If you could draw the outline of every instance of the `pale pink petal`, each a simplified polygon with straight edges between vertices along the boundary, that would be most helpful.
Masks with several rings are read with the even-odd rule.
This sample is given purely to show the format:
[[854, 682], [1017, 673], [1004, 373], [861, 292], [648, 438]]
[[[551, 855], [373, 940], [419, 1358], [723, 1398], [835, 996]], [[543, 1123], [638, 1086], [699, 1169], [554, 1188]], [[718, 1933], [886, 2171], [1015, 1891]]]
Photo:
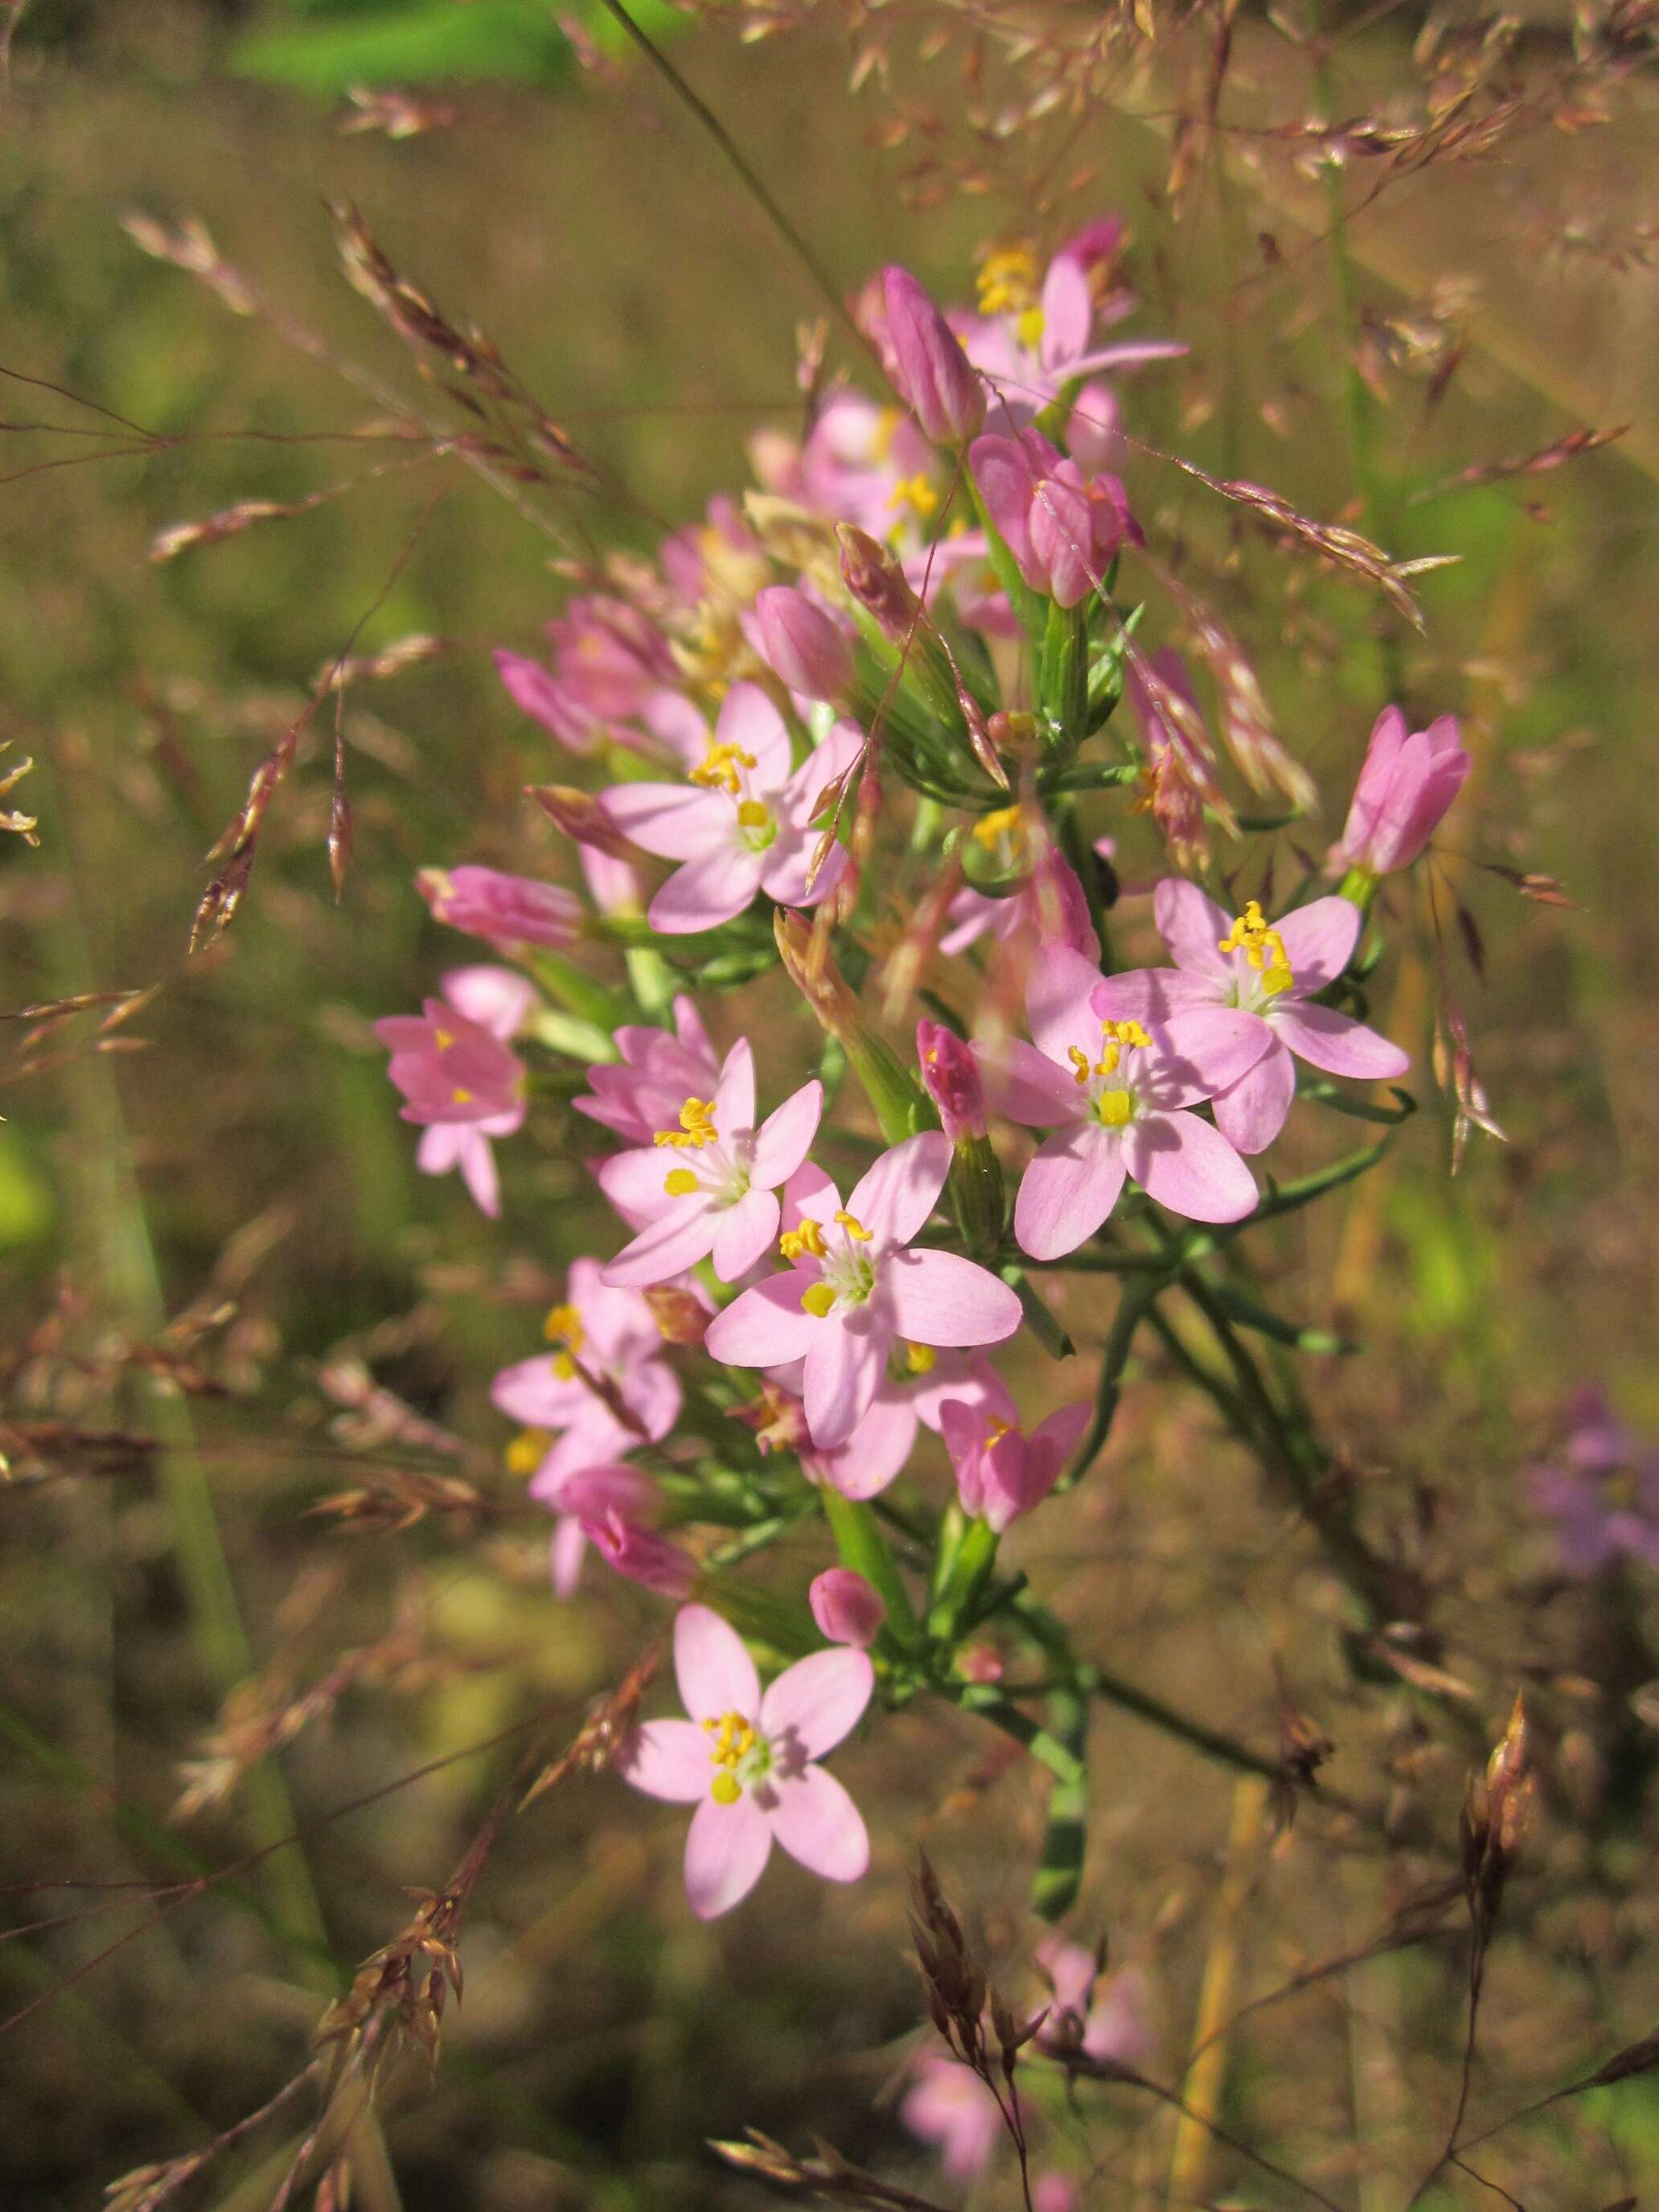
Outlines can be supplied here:
[[907, 1463], [915, 1443], [920, 1418], [913, 1402], [905, 1397], [887, 1398], [879, 1391], [869, 1410], [842, 1444], [820, 1457], [825, 1479], [844, 1496], [855, 1500], [869, 1499], [885, 1489]]
[[1232, 918], [1192, 883], [1178, 878], [1165, 878], [1159, 882], [1155, 894], [1154, 915], [1159, 933], [1175, 963], [1182, 969], [1231, 981], [1233, 971], [1231, 957], [1219, 952], [1219, 941], [1231, 933]]
[[1156, 1038], [1164, 1053], [1152, 1087], [1158, 1107], [1191, 1105], [1231, 1085], [1272, 1047], [1273, 1030], [1261, 1016], [1237, 1008], [1208, 1006], [1176, 1015]]
[[817, 1278], [816, 1271], [790, 1268], [744, 1292], [710, 1323], [704, 1342], [710, 1357], [724, 1364], [742, 1366], [768, 1366], [805, 1356], [823, 1323], [801, 1308], [801, 1295]]
[[823, 1109], [823, 1087], [815, 1079], [803, 1086], [768, 1117], [757, 1133], [750, 1170], [751, 1182], [760, 1188], [773, 1188], [786, 1182], [801, 1164], [817, 1132]]
[[1297, 997], [1321, 991], [1344, 972], [1352, 955], [1363, 920], [1359, 908], [1346, 898], [1330, 895], [1286, 914], [1276, 922], [1295, 980], [1295, 991]]
[[1044, 369], [1066, 368], [1085, 352], [1092, 326], [1094, 308], [1089, 280], [1080, 264], [1068, 255], [1057, 255], [1049, 264], [1041, 295], [1042, 327], [1040, 357]]
[[694, 1266], [714, 1249], [721, 1217], [701, 1195], [670, 1201], [670, 1210], [648, 1226], [601, 1270], [604, 1281], [612, 1287], [639, 1289], [659, 1284]]
[[920, 1231], [935, 1207], [949, 1173], [951, 1156], [950, 1143], [939, 1131], [927, 1131], [908, 1138], [884, 1152], [856, 1183], [846, 1207], [878, 1247], [891, 1243], [906, 1243]]
[[841, 1204], [839, 1191], [829, 1176], [813, 1162], [806, 1160], [788, 1176], [784, 1189], [783, 1216], [787, 1224], [790, 1226], [806, 1215], [827, 1225]]
[[[700, 1015], [689, 995], [682, 993], [674, 999], [672, 1008], [676, 1036], [681, 1047], [689, 1055], [712, 1066], [716, 1064], [714, 1048]], [[645, 1031], [640, 1033], [648, 1039], [652, 1032]]]
[[963, 1347], [1002, 1341], [1018, 1329], [1023, 1312], [1016, 1292], [990, 1271], [959, 1255], [939, 1250], [914, 1249], [894, 1255], [885, 1270], [885, 1285], [899, 1334], [915, 1342], [933, 1346]]
[[840, 1782], [821, 1767], [811, 1765], [799, 1776], [781, 1778], [775, 1784], [775, 1802], [769, 1814], [771, 1832], [779, 1844], [804, 1868], [824, 1879], [843, 1882], [859, 1880], [867, 1870], [870, 1855], [867, 1831], [855, 1804]]
[[641, 782], [613, 787], [600, 795], [601, 808], [616, 828], [641, 849], [664, 859], [685, 861], [731, 842], [735, 818], [731, 803], [726, 795], [675, 783]]
[[1037, 1047], [1050, 1060], [1065, 1066], [1069, 1048], [1077, 1045], [1088, 1048], [1099, 1042], [1099, 1018], [1092, 1012], [1090, 1003], [1092, 992], [1103, 980], [1098, 966], [1067, 946], [1048, 947], [1033, 961], [1026, 994], [1028, 1024]]
[[1124, 340], [1089, 351], [1066, 365], [1069, 376], [1087, 375], [1100, 370], [1116, 369], [1120, 370], [1156, 361], [1181, 357], [1189, 350], [1187, 346], [1178, 341], [1149, 340]]
[[623, 1218], [635, 1224], [655, 1219], [676, 1203], [665, 1190], [666, 1176], [679, 1162], [672, 1147], [644, 1147], [616, 1155], [597, 1164], [593, 1171], [601, 1189]]
[[1026, 1168], [1017, 1197], [1013, 1218], [1015, 1237], [1021, 1248], [1034, 1259], [1048, 1260], [1065, 1256], [1094, 1234], [1110, 1214], [1121, 1193], [1126, 1173], [1122, 1133], [1088, 1122], [1049, 1137]]
[[755, 767], [747, 773], [756, 791], [763, 794], [779, 790], [790, 777], [791, 751], [787, 730], [779, 710], [767, 694], [751, 681], [732, 684], [721, 706], [714, 734], [717, 743], [734, 744], [754, 757]]
[[780, 1211], [777, 1197], [769, 1190], [751, 1189], [734, 1206], [715, 1213], [712, 1256], [715, 1273], [726, 1283], [736, 1282], [768, 1254], [778, 1234]]
[[706, 1921], [717, 1917], [742, 1900], [757, 1882], [769, 1856], [772, 1840], [771, 1823], [747, 1794], [728, 1807], [706, 1796], [692, 1817], [685, 1849], [684, 1875], [689, 1901], [695, 1915]]
[[1193, 1113], [1177, 1111], [1140, 1114], [1124, 1133], [1124, 1155], [1130, 1174], [1158, 1202], [1189, 1218], [1221, 1223], [1241, 1218], [1254, 1209], [1258, 1195], [1254, 1180], [1237, 1152], [1218, 1131]]
[[651, 927], [666, 935], [687, 934], [718, 927], [747, 909], [759, 889], [762, 870], [761, 858], [732, 845], [709, 852], [681, 866], [656, 892], [647, 912]]
[[755, 1126], [756, 1090], [752, 1050], [745, 1038], [735, 1042], [724, 1061], [714, 1100], [715, 1125], [721, 1138], [728, 1140], [738, 1133], [752, 1131]]
[[1135, 1020], [1162, 1024], [1178, 1013], [1221, 1002], [1229, 986], [1220, 976], [1171, 967], [1127, 971], [1107, 976], [1091, 992], [1091, 1011], [1101, 1019]]
[[484, 963], [448, 971], [442, 978], [445, 996], [459, 1012], [504, 1042], [513, 1037], [538, 997], [537, 990], [529, 979], [515, 970]]
[[550, 1547], [550, 1564], [551, 1584], [556, 1595], [568, 1599], [576, 1589], [587, 1546], [587, 1536], [580, 1521], [572, 1516], [563, 1516], [556, 1522]]
[[714, 1771], [709, 1755], [709, 1736], [699, 1725], [689, 1720], [662, 1719], [644, 1723], [631, 1732], [615, 1760], [617, 1771], [631, 1786], [659, 1799], [677, 1802], [696, 1802], [708, 1796]]
[[673, 1635], [676, 1675], [682, 1702], [692, 1722], [722, 1718], [732, 1711], [752, 1724], [758, 1717], [761, 1692], [754, 1663], [742, 1639], [723, 1618], [705, 1605], [684, 1605], [676, 1615]]
[[806, 1423], [814, 1445], [826, 1451], [842, 1443], [868, 1410], [883, 1373], [887, 1340], [866, 1307], [845, 1315], [834, 1311], [815, 1324], [805, 1357], [803, 1392]]
[[1368, 1027], [1331, 1008], [1297, 1003], [1275, 1014], [1273, 1024], [1279, 1037], [1295, 1054], [1325, 1073], [1365, 1080], [1397, 1078], [1409, 1070], [1410, 1058], [1398, 1046]]
[[839, 845], [832, 845], [815, 871], [813, 866], [823, 830], [805, 826], [793, 830], [786, 824], [781, 827], [778, 839], [765, 856], [760, 886], [776, 904], [810, 908], [824, 899], [845, 875], [848, 855]]
[[1295, 1066], [1290, 1053], [1276, 1038], [1256, 1064], [1227, 1089], [1216, 1094], [1212, 1102], [1216, 1126], [1239, 1152], [1253, 1155], [1262, 1152], [1277, 1137], [1289, 1113], [1295, 1092]]
[[972, 1048], [984, 1072], [987, 1097], [994, 1109], [1004, 1117], [1029, 1127], [1048, 1127], [1073, 1120], [1083, 1111], [1083, 1094], [1070, 1072], [1020, 1039], [1005, 1039], [995, 1044], [976, 1043]]
[[563, 1376], [556, 1371], [553, 1353], [544, 1352], [512, 1364], [496, 1374], [490, 1388], [491, 1401], [501, 1412], [527, 1425], [553, 1429], [568, 1425], [586, 1409], [597, 1404], [589, 1386], [578, 1376]]
[[787, 1668], [763, 1692], [760, 1711], [759, 1729], [787, 1766], [825, 1756], [850, 1733], [862, 1717], [873, 1690], [873, 1669], [865, 1651], [844, 1648], [814, 1653]]
[[1088, 1400], [1073, 1401], [1048, 1417], [1033, 1432], [1029, 1441], [1030, 1449], [1053, 1450], [1058, 1465], [1063, 1465], [1075, 1449], [1089, 1425], [1094, 1408]]

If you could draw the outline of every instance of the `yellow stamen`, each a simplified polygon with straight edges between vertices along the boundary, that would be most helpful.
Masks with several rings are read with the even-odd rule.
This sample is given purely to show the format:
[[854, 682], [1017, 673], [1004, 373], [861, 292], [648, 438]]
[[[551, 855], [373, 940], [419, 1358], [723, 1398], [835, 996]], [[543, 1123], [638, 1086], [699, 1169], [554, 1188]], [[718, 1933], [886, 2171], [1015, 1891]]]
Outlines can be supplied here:
[[925, 1375], [933, 1370], [937, 1362], [937, 1353], [933, 1347], [914, 1342], [907, 1342], [905, 1346], [905, 1363], [909, 1372], [915, 1375]]
[[740, 826], [746, 829], [762, 829], [768, 825], [771, 818], [768, 807], [759, 800], [747, 799], [740, 802], [738, 810], [738, 819]]
[[1102, 1093], [1096, 1103], [1097, 1115], [1103, 1125], [1108, 1127], [1121, 1128], [1127, 1126], [1133, 1116], [1133, 1102], [1130, 1093], [1123, 1090], [1112, 1090]]
[[670, 1171], [665, 1177], [663, 1187], [665, 1194], [677, 1197], [693, 1194], [698, 1188], [697, 1179], [694, 1172], [685, 1168], [678, 1168]]
[[1150, 1035], [1139, 1023], [1132, 1019], [1109, 1019], [1102, 1021], [1103, 1035], [1115, 1045], [1133, 1048], [1149, 1048], [1152, 1042]]
[[1035, 351], [1041, 341], [1045, 325], [1044, 312], [1039, 304], [1027, 308], [1018, 315], [1015, 328], [1018, 343], [1028, 350]]
[[718, 1132], [714, 1121], [714, 1102], [689, 1097], [679, 1110], [679, 1128], [655, 1132], [653, 1142], [658, 1146], [701, 1148], [718, 1141]]
[[985, 1432], [985, 1443], [992, 1446], [1010, 1432], [1012, 1425], [995, 1417], [992, 1417], [987, 1422]]
[[1079, 1088], [1086, 1086], [1092, 1071], [1087, 1056], [1080, 1048], [1074, 1046], [1068, 1048], [1068, 1057], [1073, 1067], [1074, 1073], [1073, 1079]]
[[549, 1431], [533, 1427], [523, 1431], [508, 1443], [504, 1452], [504, 1462], [507, 1472], [514, 1476], [526, 1477], [533, 1474], [545, 1455], [552, 1440]]
[[889, 506], [895, 510], [907, 510], [919, 520], [925, 520], [939, 508], [940, 495], [925, 474], [919, 472], [908, 477], [898, 479], [889, 498]]
[[1040, 271], [1037, 257], [1029, 245], [1020, 244], [992, 250], [981, 262], [976, 281], [979, 308], [983, 314], [1022, 313], [1035, 306]]
[[466, 1089], [457, 1087], [453, 1090], [451, 1094], [452, 1103], [457, 1105], [467, 1104], [472, 1103], [474, 1094]]
[[1243, 914], [1236, 917], [1229, 934], [1218, 941], [1218, 950], [1226, 954], [1242, 950], [1249, 965], [1261, 975], [1261, 989], [1268, 995], [1275, 995], [1293, 986], [1293, 971], [1279, 931], [1266, 921], [1259, 901], [1249, 901]]
[[742, 1787], [734, 1774], [722, 1769], [715, 1774], [711, 1784], [711, 1796], [714, 1802], [722, 1805], [735, 1804], [742, 1796]]
[[441, 1051], [449, 1048], [454, 1042], [453, 1034], [438, 1027], [433, 1033], [434, 1047]]
[[690, 771], [690, 780], [708, 789], [723, 789], [734, 797], [740, 789], [739, 769], [751, 769], [757, 765], [755, 757], [732, 742], [713, 742], [702, 763]]
[[547, 1340], [563, 1345], [574, 1352], [580, 1352], [585, 1346], [585, 1328], [580, 1312], [572, 1304], [556, 1304], [549, 1312], [544, 1323], [544, 1333]]
[[871, 1241], [872, 1233], [852, 1215], [843, 1209], [838, 1209], [833, 1217], [836, 1222], [843, 1226], [849, 1238], [860, 1242]]
[[827, 1316], [835, 1304], [836, 1292], [830, 1285], [821, 1280], [812, 1284], [802, 1293], [801, 1304], [803, 1310], [815, 1317], [822, 1318]]
[[902, 410], [895, 407], [886, 407], [879, 410], [872, 436], [871, 451], [872, 459], [878, 465], [887, 459], [898, 428], [903, 418]]
[[820, 1259], [825, 1256], [827, 1250], [820, 1223], [810, 1217], [802, 1217], [794, 1230], [785, 1231], [780, 1238], [780, 1252], [784, 1258], [792, 1261], [807, 1254]]
[[1021, 808], [1017, 805], [984, 814], [974, 825], [970, 834], [987, 851], [993, 850], [1000, 840], [1006, 836], [1010, 840], [1018, 853], [1023, 844], [1024, 830]]
[[728, 1770], [735, 1769], [754, 1749], [757, 1735], [752, 1724], [735, 1711], [728, 1711], [723, 1717], [704, 1718], [701, 1726], [714, 1739], [708, 1753], [713, 1765]]

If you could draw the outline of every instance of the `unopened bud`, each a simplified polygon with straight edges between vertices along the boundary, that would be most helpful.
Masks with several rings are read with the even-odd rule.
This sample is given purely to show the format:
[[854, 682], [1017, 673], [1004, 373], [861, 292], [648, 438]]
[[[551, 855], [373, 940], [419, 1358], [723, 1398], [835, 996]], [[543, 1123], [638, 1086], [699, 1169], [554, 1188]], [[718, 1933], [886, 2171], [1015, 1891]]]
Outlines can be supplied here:
[[987, 1127], [986, 1110], [978, 1065], [967, 1044], [944, 1024], [924, 1019], [917, 1026], [917, 1048], [922, 1082], [939, 1111], [941, 1127], [953, 1146], [973, 1138], [984, 1138]]
[[811, 1583], [808, 1595], [813, 1617], [822, 1634], [832, 1643], [865, 1649], [875, 1641], [886, 1619], [887, 1609], [884, 1600], [864, 1576], [851, 1569], [838, 1566], [818, 1574]]
[[872, 615], [885, 638], [902, 645], [923, 618], [921, 603], [904, 576], [901, 564], [878, 541], [856, 526], [843, 523], [837, 527], [842, 575], [852, 597]]
[[884, 271], [883, 284], [890, 354], [889, 372], [896, 391], [913, 412], [922, 430], [936, 445], [961, 446], [978, 432], [986, 414], [985, 392], [958, 340], [921, 284], [906, 270], [893, 265]]
[[835, 621], [801, 592], [791, 586], [773, 586], [759, 592], [755, 605], [763, 656], [790, 691], [808, 698], [839, 704], [852, 690], [854, 671], [853, 649], [848, 637]]
[[667, 1285], [657, 1285], [647, 1288], [641, 1292], [665, 1341], [681, 1347], [702, 1345], [711, 1316], [701, 1301], [690, 1291]]
[[453, 870], [423, 869], [416, 876], [416, 886], [436, 921], [501, 946], [533, 945], [561, 950], [574, 945], [581, 935], [586, 919], [580, 900], [565, 888], [477, 866], [464, 865]]
[[557, 828], [578, 843], [619, 859], [631, 858], [634, 849], [615, 827], [594, 796], [572, 787], [530, 785], [525, 787]]

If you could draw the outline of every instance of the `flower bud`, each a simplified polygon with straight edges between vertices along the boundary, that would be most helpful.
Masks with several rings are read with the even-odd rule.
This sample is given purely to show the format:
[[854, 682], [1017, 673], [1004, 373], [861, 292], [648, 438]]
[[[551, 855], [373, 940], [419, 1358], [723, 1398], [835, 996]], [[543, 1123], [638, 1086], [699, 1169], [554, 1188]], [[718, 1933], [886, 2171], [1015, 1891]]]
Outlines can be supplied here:
[[759, 593], [755, 606], [763, 656], [790, 691], [808, 698], [839, 703], [852, 690], [854, 670], [852, 646], [838, 624], [800, 591], [790, 586], [771, 586]]
[[889, 373], [896, 391], [915, 415], [924, 433], [938, 445], [959, 446], [975, 434], [985, 417], [985, 396], [978, 377], [953, 332], [922, 286], [904, 269], [892, 265], [884, 271], [883, 283], [889, 353]]
[[1363, 904], [1377, 877], [1407, 867], [1419, 855], [1460, 790], [1471, 768], [1470, 757], [1461, 744], [1457, 720], [1449, 714], [1437, 718], [1425, 731], [1409, 733], [1405, 716], [1398, 707], [1389, 707], [1374, 726], [1341, 840], [1330, 850], [1329, 865], [1346, 868], [1357, 879], [1352, 895]]
[[525, 787], [558, 829], [577, 843], [622, 860], [631, 858], [635, 850], [612, 823], [594, 796], [572, 787], [531, 785]]
[[585, 916], [580, 900], [564, 888], [468, 864], [451, 871], [428, 868], [417, 873], [416, 885], [435, 920], [499, 945], [533, 945], [561, 949], [573, 945], [581, 934]]
[[864, 1649], [872, 1644], [885, 1621], [887, 1610], [884, 1601], [864, 1576], [851, 1569], [837, 1567], [821, 1572], [811, 1583], [808, 1595], [813, 1617], [821, 1632], [830, 1642]]
[[987, 1125], [985, 1104], [977, 1063], [967, 1044], [943, 1024], [923, 1019], [917, 1025], [917, 1047], [923, 1085], [939, 1109], [942, 1128], [954, 1146], [986, 1134]]
[[837, 526], [841, 574], [852, 597], [871, 614], [884, 637], [895, 644], [902, 644], [923, 620], [921, 601], [910, 586], [897, 560], [873, 538], [851, 524], [842, 523]]
[[711, 1317], [705, 1305], [692, 1291], [665, 1285], [646, 1287], [641, 1293], [665, 1342], [680, 1346], [701, 1346]]

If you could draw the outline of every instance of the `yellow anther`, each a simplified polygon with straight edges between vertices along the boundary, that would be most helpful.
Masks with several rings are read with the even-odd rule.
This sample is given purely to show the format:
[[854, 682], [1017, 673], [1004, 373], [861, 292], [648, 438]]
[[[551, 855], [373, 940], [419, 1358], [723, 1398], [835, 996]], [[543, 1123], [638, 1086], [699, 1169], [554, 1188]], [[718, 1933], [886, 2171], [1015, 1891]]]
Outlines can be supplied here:
[[1022, 810], [1017, 805], [986, 813], [975, 823], [970, 833], [975, 842], [988, 851], [994, 849], [1000, 839], [1006, 837], [1018, 851], [1024, 842], [1024, 827]]
[[1008, 313], [1021, 313], [1035, 306], [1040, 273], [1038, 258], [1030, 246], [1022, 244], [993, 250], [982, 259], [977, 276], [978, 303], [981, 313], [988, 315]]
[[801, 1304], [803, 1310], [815, 1317], [822, 1318], [827, 1316], [835, 1304], [836, 1292], [830, 1285], [821, 1280], [812, 1284], [802, 1293]]
[[906, 1367], [912, 1375], [924, 1375], [932, 1372], [937, 1364], [937, 1353], [933, 1347], [914, 1342], [906, 1342], [904, 1349]]
[[726, 1770], [717, 1771], [712, 1782], [710, 1794], [715, 1802], [727, 1806], [736, 1803], [742, 1796], [742, 1788], [735, 1775]]
[[670, 1171], [665, 1177], [663, 1187], [665, 1194], [675, 1197], [690, 1195], [698, 1189], [697, 1179], [694, 1172], [685, 1168], [677, 1168]]
[[701, 1724], [712, 1739], [708, 1757], [715, 1766], [728, 1770], [736, 1769], [757, 1746], [757, 1733], [752, 1724], [736, 1711], [728, 1711], [723, 1717], [705, 1718]]
[[1103, 1036], [1116, 1047], [1149, 1048], [1152, 1042], [1149, 1034], [1139, 1022], [1132, 1019], [1106, 1019], [1102, 1022]]
[[1115, 1089], [1102, 1092], [1096, 1102], [1096, 1112], [1100, 1123], [1108, 1127], [1121, 1128], [1127, 1126], [1133, 1116], [1133, 1100], [1128, 1091]]
[[939, 508], [940, 495], [925, 474], [919, 472], [910, 477], [898, 479], [889, 498], [889, 506], [895, 510], [907, 510], [919, 520], [925, 520]]
[[1226, 954], [1242, 950], [1249, 966], [1261, 975], [1261, 990], [1273, 996], [1291, 987], [1295, 976], [1279, 931], [1267, 923], [1259, 902], [1252, 899], [1234, 921], [1227, 937], [1218, 940], [1218, 950]]
[[1068, 1048], [1068, 1057], [1074, 1069], [1074, 1082], [1081, 1088], [1088, 1084], [1092, 1071], [1086, 1054], [1081, 1048], [1074, 1046]]
[[453, 1104], [462, 1105], [472, 1103], [474, 1094], [465, 1088], [457, 1087], [452, 1090], [451, 1097]]
[[735, 796], [740, 789], [739, 769], [751, 769], [757, 765], [755, 757], [732, 742], [712, 743], [703, 762], [689, 772], [691, 781], [709, 789], [720, 788]]
[[1018, 343], [1028, 350], [1035, 351], [1041, 341], [1045, 325], [1044, 312], [1039, 304], [1027, 308], [1018, 315], [1015, 328]]
[[658, 1147], [700, 1148], [718, 1141], [718, 1132], [714, 1121], [714, 1102], [689, 1097], [679, 1110], [678, 1128], [655, 1132], [653, 1141]]
[[769, 810], [763, 802], [753, 799], [746, 799], [740, 802], [738, 808], [738, 818], [740, 827], [746, 829], [762, 829], [767, 827], [771, 819]]
[[573, 1304], [554, 1305], [546, 1316], [543, 1331], [547, 1340], [562, 1345], [573, 1352], [579, 1352], [584, 1348], [585, 1329], [580, 1311]]
[[872, 459], [878, 464], [885, 461], [890, 454], [894, 440], [903, 417], [902, 411], [896, 407], [884, 407], [879, 410], [871, 439], [871, 453]]
[[992, 1417], [987, 1421], [985, 1431], [985, 1441], [988, 1445], [994, 1445], [1011, 1431], [1012, 1425], [996, 1417]]
[[455, 1040], [453, 1033], [441, 1028], [435, 1028], [433, 1034], [434, 1048], [441, 1051], [449, 1048], [453, 1043]]
[[785, 1231], [780, 1238], [780, 1252], [784, 1258], [792, 1261], [807, 1254], [820, 1259], [825, 1256], [827, 1250], [820, 1224], [810, 1217], [802, 1217], [794, 1230]]
[[547, 1431], [532, 1427], [523, 1431], [508, 1443], [504, 1451], [504, 1462], [507, 1472], [514, 1476], [526, 1477], [534, 1474], [550, 1446], [552, 1438]]
[[849, 1212], [843, 1209], [838, 1209], [833, 1217], [836, 1222], [843, 1226], [849, 1239], [860, 1242], [871, 1242], [872, 1233]]

